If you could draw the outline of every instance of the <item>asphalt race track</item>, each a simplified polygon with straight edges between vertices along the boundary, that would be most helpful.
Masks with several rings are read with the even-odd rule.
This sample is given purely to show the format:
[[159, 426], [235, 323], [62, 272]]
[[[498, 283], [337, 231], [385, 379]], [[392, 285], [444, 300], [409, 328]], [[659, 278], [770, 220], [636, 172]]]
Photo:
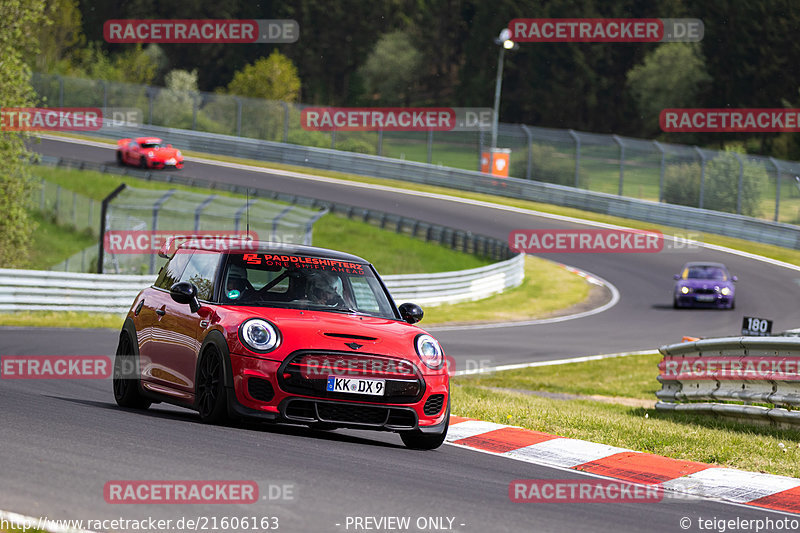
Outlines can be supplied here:
[[[0, 508], [37, 517], [89, 519], [108, 518], [195, 518], [203, 516], [278, 516], [281, 531], [355, 531], [346, 527], [347, 516], [411, 516], [413, 527], [418, 517], [451, 517], [454, 531], [522, 531], [591, 532], [681, 531], [680, 518], [689, 516], [696, 532], [698, 517], [726, 519], [780, 518], [780, 514], [712, 501], [609, 504], [522, 504], [509, 501], [508, 485], [514, 479], [577, 479], [583, 475], [447, 446], [433, 452], [407, 451], [395, 435], [351, 431], [321, 432], [285, 426], [212, 427], [201, 424], [194, 412], [158, 405], [143, 413], [116, 408], [108, 380], [45, 381], [1, 380], [2, 415]], [[799, 272], [729, 254], [704, 250], [675, 250], [652, 254], [566, 254], [547, 257], [588, 271], [612, 283], [620, 292], [620, 301], [604, 313], [558, 323], [476, 330], [436, 331], [447, 352], [458, 360], [486, 360], [501, 364], [654, 348], [680, 340], [683, 335], [737, 335], [743, 315], [772, 318], [775, 332], [800, 326], [800, 310], [796, 304]], [[350, 187], [323, 181], [300, 180], [271, 173], [226, 168], [189, 160], [182, 173], [195, 177], [317, 197], [393, 212], [504, 239], [512, 229], [572, 228], [576, 225], [525, 214], [365, 187]], [[253, 479], [265, 495], [268, 485], [292, 485], [295, 499], [263, 501], [250, 505], [117, 505], [104, 502], [103, 487], [108, 480]], [[672, 310], [671, 305], [672, 276], [686, 260], [724, 261], [739, 278], [735, 311]], [[92, 330], [2, 328], [0, 332], [0, 354], [110, 354], [116, 346], [116, 331]], [[47, 140], [34, 148], [45, 154], [113, 164], [114, 151], [87, 145]]]

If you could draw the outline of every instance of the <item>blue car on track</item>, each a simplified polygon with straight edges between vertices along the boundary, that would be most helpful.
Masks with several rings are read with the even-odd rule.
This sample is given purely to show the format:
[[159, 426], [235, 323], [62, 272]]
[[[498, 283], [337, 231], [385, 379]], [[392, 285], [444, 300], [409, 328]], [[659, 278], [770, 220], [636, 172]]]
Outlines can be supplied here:
[[684, 265], [680, 273], [674, 275], [675, 283], [673, 294], [673, 308], [692, 307], [708, 307], [730, 309], [735, 308], [735, 290], [734, 283], [738, 278], [731, 275], [724, 264], [711, 262], [689, 262]]

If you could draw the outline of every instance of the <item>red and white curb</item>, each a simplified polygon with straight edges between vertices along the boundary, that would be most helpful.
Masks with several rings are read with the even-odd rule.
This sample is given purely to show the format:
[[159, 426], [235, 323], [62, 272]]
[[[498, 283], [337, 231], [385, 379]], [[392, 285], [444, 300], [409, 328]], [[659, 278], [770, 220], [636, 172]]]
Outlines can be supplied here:
[[666, 490], [701, 497], [755, 506], [772, 510], [800, 514], [800, 479], [790, 477], [744, 471], [691, 461], [681, 460], [576, 439], [566, 438], [517, 427], [455, 416], [451, 416], [446, 442], [453, 445], [544, 466], [573, 470], [624, 481], [648, 485], [657, 485]]

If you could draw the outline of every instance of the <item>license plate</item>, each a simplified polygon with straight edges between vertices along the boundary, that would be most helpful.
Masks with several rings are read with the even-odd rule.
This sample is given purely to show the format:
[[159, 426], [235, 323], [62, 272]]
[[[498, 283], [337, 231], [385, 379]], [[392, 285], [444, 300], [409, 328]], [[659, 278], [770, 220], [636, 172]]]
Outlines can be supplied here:
[[697, 295], [696, 297], [697, 301], [702, 302], [710, 302], [715, 300], [715, 296], [713, 295]]
[[176, 165], [176, 160], [174, 159], [168, 159], [165, 164], [168, 165]]
[[327, 380], [327, 391], [334, 392], [379, 396], [384, 395], [385, 387], [385, 380], [381, 379], [345, 378], [343, 377], [329, 376]]

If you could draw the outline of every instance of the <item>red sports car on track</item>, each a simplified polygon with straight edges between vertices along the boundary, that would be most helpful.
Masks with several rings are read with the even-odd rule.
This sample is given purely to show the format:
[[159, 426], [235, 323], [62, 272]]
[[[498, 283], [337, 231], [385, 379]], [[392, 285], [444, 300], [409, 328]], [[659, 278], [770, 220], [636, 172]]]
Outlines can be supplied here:
[[135, 299], [122, 328], [115, 362], [114, 395], [120, 407], [145, 408], [162, 401], [198, 410], [202, 421], [218, 423], [229, 417], [302, 424], [321, 429], [344, 427], [398, 432], [408, 448], [434, 449], [445, 440], [449, 421], [449, 380], [443, 350], [434, 338], [414, 324], [422, 319], [422, 309], [411, 303], [396, 306], [373, 266], [359, 257], [326, 249], [259, 242], [247, 243], [248, 249], [209, 250], [189, 241], [178, 246], [170, 256], [167, 242], [159, 254], [168, 259], [153, 286], [142, 291]]
[[118, 147], [116, 155], [117, 161], [120, 165], [132, 165], [144, 168], [161, 169], [171, 167], [178, 169], [183, 168], [184, 160], [180, 150], [173, 148], [171, 144], [165, 144], [160, 138], [150, 137], [141, 137], [134, 139], [122, 139], [118, 141]]

